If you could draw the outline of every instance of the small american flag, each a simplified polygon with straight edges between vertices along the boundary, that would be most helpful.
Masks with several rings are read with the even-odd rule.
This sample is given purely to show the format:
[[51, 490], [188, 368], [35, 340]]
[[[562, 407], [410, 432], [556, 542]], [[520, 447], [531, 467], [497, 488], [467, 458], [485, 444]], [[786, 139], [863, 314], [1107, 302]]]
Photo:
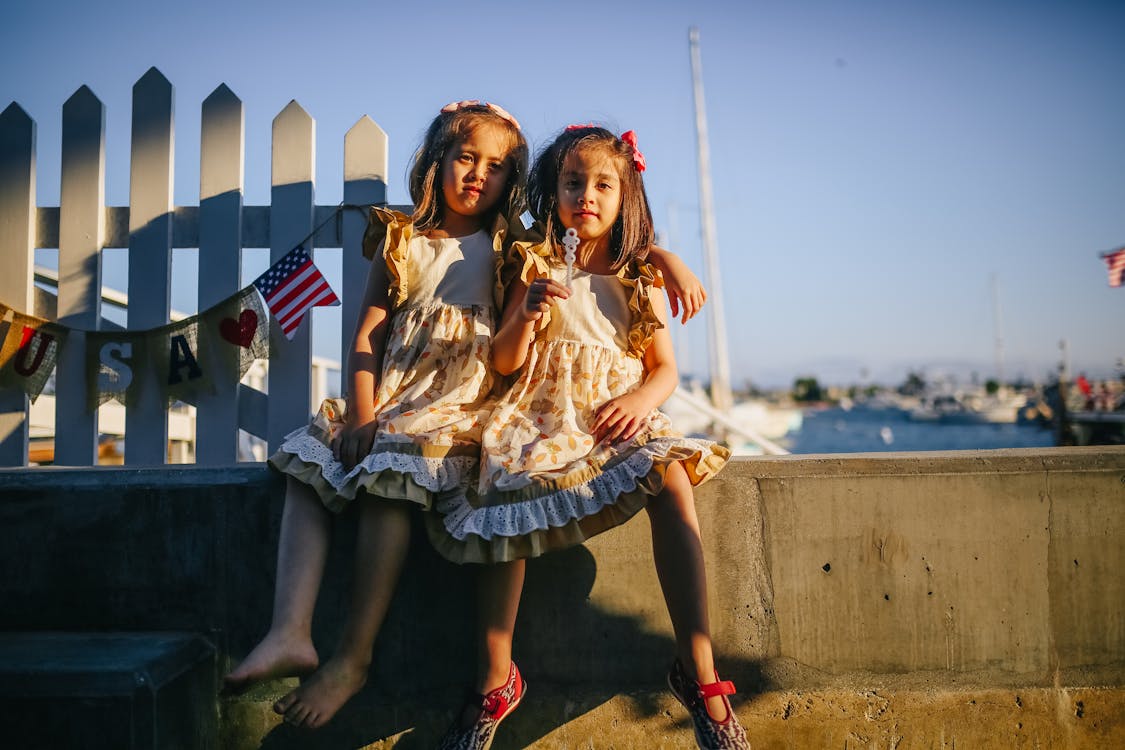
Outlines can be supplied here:
[[277, 319], [287, 339], [291, 339], [306, 312], [315, 306], [333, 306], [341, 303], [314, 263], [308, 252], [302, 247], [297, 247], [275, 263], [254, 282], [254, 286], [260, 291], [270, 311]]
[[1112, 287], [1121, 287], [1125, 278], [1125, 247], [1121, 247], [1116, 250], [1103, 254], [1103, 258], [1106, 262], [1108, 266], [1109, 285]]

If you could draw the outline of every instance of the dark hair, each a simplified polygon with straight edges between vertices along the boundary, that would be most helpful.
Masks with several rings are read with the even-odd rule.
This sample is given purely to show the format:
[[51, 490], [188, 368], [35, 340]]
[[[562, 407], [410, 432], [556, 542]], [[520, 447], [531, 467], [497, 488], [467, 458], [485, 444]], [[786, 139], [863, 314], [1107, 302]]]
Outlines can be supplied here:
[[417, 231], [424, 231], [438, 227], [444, 219], [444, 201], [441, 184], [443, 160], [448, 150], [457, 143], [465, 139], [478, 128], [486, 124], [501, 128], [508, 135], [510, 149], [507, 157], [510, 171], [504, 194], [489, 213], [489, 217], [502, 213], [509, 217], [522, 211], [529, 156], [528, 145], [521, 131], [515, 124], [484, 104], [463, 106], [450, 112], [443, 111], [431, 122], [421, 145], [415, 153], [409, 172], [408, 182], [410, 195], [415, 207], [411, 218]]
[[613, 158], [617, 165], [622, 187], [621, 207], [610, 233], [610, 247], [613, 269], [618, 269], [632, 259], [643, 259], [654, 240], [653, 220], [642, 177], [634, 167], [633, 148], [605, 128], [591, 125], [570, 128], [562, 132], [537, 157], [531, 169], [528, 185], [529, 208], [534, 217], [544, 223], [547, 237], [557, 253], [565, 230], [557, 218], [559, 176], [568, 155], [579, 150], [594, 149], [602, 150]]

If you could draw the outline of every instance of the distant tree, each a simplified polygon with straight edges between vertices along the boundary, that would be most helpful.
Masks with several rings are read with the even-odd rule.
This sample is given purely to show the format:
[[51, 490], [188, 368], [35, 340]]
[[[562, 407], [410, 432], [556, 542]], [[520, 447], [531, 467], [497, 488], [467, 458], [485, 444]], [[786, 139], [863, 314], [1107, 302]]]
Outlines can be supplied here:
[[823, 393], [820, 385], [815, 377], [800, 377], [795, 380], [792, 392], [794, 400], [800, 402], [814, 402], [823, 400]]
[[921, 374], [916, 372], [909, 372], [907, 377], [903, 384], [899, 386], [898, 390], [900, 394], [910, 396], [917, 396], [924, 392], [926, 385], [925, 381]]
[[991, 379], [986, 380], [985, 387], [986, 393], [990, 395], [994, 395], [998, 392], [1000, 387], [1000, 383], [995, 379], [989, 378]]

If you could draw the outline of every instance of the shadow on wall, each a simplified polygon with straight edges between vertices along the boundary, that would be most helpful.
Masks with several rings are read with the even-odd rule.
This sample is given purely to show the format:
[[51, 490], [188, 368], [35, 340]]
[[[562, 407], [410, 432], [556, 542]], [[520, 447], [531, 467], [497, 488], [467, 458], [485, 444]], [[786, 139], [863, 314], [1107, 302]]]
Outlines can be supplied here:
[[[0, 631], [194, 632], [207, 636], [217, 647], [219, 676], [247, 654], [269, 627], [284, 484], [280, 476], [260, 466], [165, 469], [67, 469], [0, 472], [0, 527], [10, 530], [0, 548]], [[637, 518], [583, 546], [530, 562], [515, 644], [515, 656], [530, 685], [527, 703], [505, 723], [497, 748], [526, 746], [611, 701], [623, 722], [659, 715], [672, 705], [661, 693], [674, 647], [650, 552], [646, 519]], [[379, 639], [368, 684], [328, 726], [312, 734], [280, 725], [269, 704], [286, 689], [276, 682], [220, 703], [222, 748], [358, 748], [390, 738], [386, 746], [431, 746], [448, 725], [474, 675], [474, 567], [448, 564], [432, 550], [421, 523], [416, 523], [406, 569]], [[762, 554], [763, 521], [756, 496], [738, 474], [707, 489], [698, 502], [710, 575], [712, 620], [723, 678], [736, 680], [742, 703], [762, 684], [758, 658], [778, 654], [769, 577]], [[314, 622], [314, 639], [323, 660], [332, 654], [346, 607], [354, 550], [355, 512], [339, 515]], [[686, 725], [686, 715], [672, 709], [668, 725]]]
[[[665, 709], [653, 697], [665, 688], [664, 675], [674, 653], [674, 639], [647, 627], [641, 618], [608, 612], [591, 603], [590, 596], [598, 572], [594, 556], [583, 546], [530, 560], [516, 633], [514, 657], [529, 685], [527, 703], [504, 722], [493, 746], [498, 750], [530, 746], [565, 724], [625, 693], [632, 713], [650, 718]], [[473, 675], [472, 590], [474, 566], [456, 566], [436, 557], [417, 522], [408, 566], [379, 639], [368, 684], [327, 726], [312, 732], [279, 724], [262, 739], [262, 750], [353, 749], [393, 738], [393, 747], [410, 750], [434, 748], [462, 702]], [[759, 661], [718, 656], [723, 678], [735, 680], [741, 690], [732, 701], [737, 708], [764, 688]], [[320, 616], [326, 608], [344, 607], [340, 600], [320, 602], [318, 621], [338, 623], [341, 618]], [[669, 717], [669, 728], [691, 729], [686, 711]], [[334, 635], [320, 630], [315, 635], [323, 659], [331, 649], [320, 646], [334, 640]]]

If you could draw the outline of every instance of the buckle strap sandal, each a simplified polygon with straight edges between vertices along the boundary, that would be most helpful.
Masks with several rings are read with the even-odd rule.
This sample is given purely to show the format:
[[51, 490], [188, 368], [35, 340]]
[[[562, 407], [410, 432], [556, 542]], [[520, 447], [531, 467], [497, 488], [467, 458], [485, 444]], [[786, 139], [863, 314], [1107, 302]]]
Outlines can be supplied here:
[[467, 728], [462, 726], [461, 717], [465, 710], [459, 712], [438, 746], [440, 750], [488, 750], [492, 743], [499, 723], [516, 709], [526, 692], [526, 685], [513, 661], [510, 668], [508, 680], [504, 685], [484, 695], [470, 692], [463, 707], [477, 709], [479, 713], [475, 722]]
[[[678, 659], [673, 662], [667, 676], [669, 688], [678, 701], [687, 708], [692, 719], [697, 746], [702, 750], [750, 750], [749, 742], [726, 696], [737, 693], [732, 681], [720, 681], [716, 672], [714, 682], [703, 684], [688, 677]], [[713, 719], [706, 708], [706, 699], [721, 696], [725, 709], [725, 716], [720, 720]]]

